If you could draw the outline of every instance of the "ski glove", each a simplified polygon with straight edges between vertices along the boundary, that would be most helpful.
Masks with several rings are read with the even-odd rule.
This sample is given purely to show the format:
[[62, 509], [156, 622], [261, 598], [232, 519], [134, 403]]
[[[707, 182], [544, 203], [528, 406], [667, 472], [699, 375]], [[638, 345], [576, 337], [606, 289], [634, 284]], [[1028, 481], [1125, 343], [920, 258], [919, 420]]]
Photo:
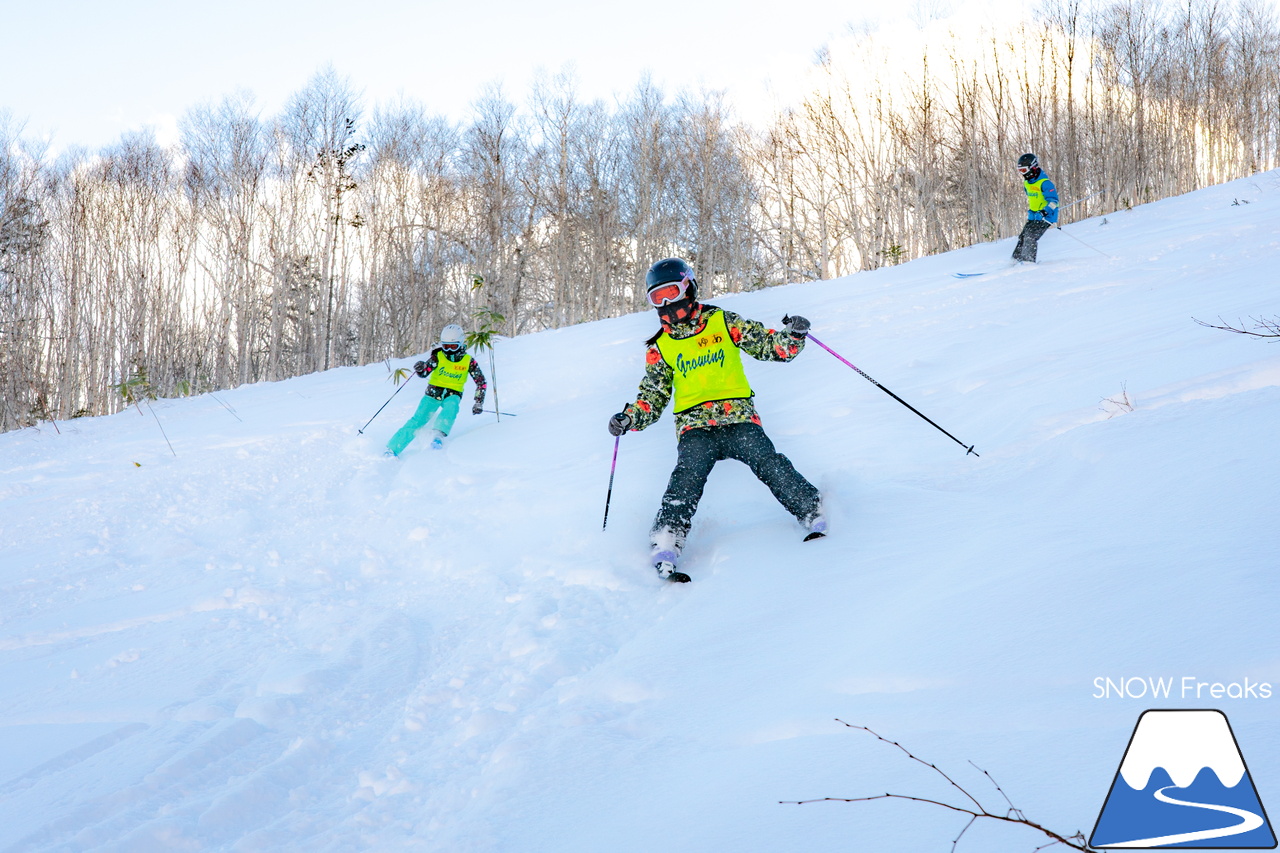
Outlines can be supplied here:
[[611, 417], [608, 424], [609, 433], [615, 437], [621, 435], [631, 427], [633, 422], [631, 417], [624, 412], [619, 412]]
[[482, 403], [477, 401], [474, 404], [470, 412], [474, 415], [478, 415], [482, 413]]
[[796, 336], [801, 337], [806, 336], [810, 328], [810, 321], [803, 317], [789, 315], [784, 317], [782, 321], [787, 330]]
[[426, 369], [427, 365], [425, 361], [420, 360], [415, 363], [413, 368], [415, 373], [420, 377], [425, 378], [429, 375]]

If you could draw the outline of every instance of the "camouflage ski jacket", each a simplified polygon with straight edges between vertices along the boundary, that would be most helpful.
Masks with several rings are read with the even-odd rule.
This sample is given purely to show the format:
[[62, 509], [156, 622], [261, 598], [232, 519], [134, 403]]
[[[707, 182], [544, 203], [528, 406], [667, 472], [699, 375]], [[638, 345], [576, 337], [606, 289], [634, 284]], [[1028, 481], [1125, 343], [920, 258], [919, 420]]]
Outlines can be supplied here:
[[[786, 362], [795, 358], [803, 349], [806, 337], [786, 331], [773, 330], [756, 321], [748, 320], [712, 305], [703, 305], [696, 323], [677, 324], [665, 330], [676, 340], [684, 339], [701, 333], [708, 318], [722, 311], [731, 338], [741, 351], [760, 361]], [[650, 340], [646, 356], [646, 370], [635, 402], [627, 404], [622, 411], [632, 418], [632, 431], [643, 430], [659, 420], [673, 393], [673, 370], [663, 358], [655, 342], [657, 335]], [[761, 423], [751, 397], [708, 402], [675, 414], [677, 433], [680, 437], [689, 430], [744, 422]]]

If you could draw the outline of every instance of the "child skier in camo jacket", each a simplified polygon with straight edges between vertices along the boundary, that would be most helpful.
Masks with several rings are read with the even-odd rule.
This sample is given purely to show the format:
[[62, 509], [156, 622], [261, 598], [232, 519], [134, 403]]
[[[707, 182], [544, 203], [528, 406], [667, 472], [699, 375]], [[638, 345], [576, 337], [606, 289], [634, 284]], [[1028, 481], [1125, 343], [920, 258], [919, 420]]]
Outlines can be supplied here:
[[810, 322], [801, 317], [785, 317], [786, 328], [779, 332], [714, 306], [699, 303], [693, 271], [682, 259], [672, 258], [655, 263], [647, 274], [648, 301], [657, 309], [662, 327], [648, 342], [647, 365], [637, 398], [609, 420], [609, 432], [614, 435], [641, 430], [656, 422], [673, 394], [678, 441], [678, 459], [651, 530], [651, 559], [661, 578], [686, 583], [690, 576], [674, 569], [711, 470], [720, 459], [736, 459], [747, 464], [784, 507], [809, 531], [808, 540], [826, 534], [819, 490], [798, 473], [788, 458], [778, 452], [763, 430], [742, 365], [741, 351], [760, 361], [791, 362], [803, 349]]
[[474, 381], [476, 388], [472, 411], [473, 416], [481, 413], [487, 385], [485, 378], [474, 359], [466, 352], [463, 329], [455, 324], [449, 324], [442, 330], [438, 346], [433, 348], [427, 360], [415, 362], [414, 368], [416, 375], [428, 379], [428, 386], [423, 398], [414, 414], [388, 441], [386, 454], [397, 457], [424, 427], [434, 418], [432, 449], [442, 448], [442, 439], [447, 436], [457, 416], [461, 398], [468, 375]]

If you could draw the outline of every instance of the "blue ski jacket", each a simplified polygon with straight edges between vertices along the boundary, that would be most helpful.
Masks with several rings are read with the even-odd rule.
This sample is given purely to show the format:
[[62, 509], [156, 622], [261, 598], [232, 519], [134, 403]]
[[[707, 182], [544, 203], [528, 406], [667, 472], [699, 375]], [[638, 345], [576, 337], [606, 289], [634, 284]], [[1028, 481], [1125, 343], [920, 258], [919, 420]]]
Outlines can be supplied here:
[[1058, 221], [1059, 198], [1054, 183], [1041, 171], [1037, 170], [1037, 177], [1033, 180], [1023, 180], [1028, 199], [1028, 221], [1042, 220], [1055, 225]]

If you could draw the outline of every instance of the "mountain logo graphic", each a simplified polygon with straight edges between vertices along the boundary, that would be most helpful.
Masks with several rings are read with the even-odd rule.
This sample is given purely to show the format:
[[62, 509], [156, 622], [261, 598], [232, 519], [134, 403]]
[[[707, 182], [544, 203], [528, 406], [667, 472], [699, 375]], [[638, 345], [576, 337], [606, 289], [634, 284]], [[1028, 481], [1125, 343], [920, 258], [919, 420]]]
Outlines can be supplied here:
[[1089, 841], [1093, 848], [1159, 849], [1168, 848], [1217, 849], [1276, 849], [1277, 841], [1226, 716], [1219, 710], [1147, 710], [1140, 716]]

